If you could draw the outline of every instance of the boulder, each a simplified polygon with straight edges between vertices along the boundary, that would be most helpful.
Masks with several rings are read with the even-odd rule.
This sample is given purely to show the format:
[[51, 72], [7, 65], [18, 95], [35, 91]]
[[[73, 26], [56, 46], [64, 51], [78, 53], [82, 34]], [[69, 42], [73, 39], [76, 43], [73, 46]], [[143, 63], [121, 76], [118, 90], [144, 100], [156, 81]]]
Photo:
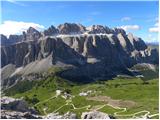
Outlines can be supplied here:
[[81, 116], [81, 119], [113, 119], [113, 117], [105, 113], [97, 111], [93, 111], [89, 112], [83, 112]]

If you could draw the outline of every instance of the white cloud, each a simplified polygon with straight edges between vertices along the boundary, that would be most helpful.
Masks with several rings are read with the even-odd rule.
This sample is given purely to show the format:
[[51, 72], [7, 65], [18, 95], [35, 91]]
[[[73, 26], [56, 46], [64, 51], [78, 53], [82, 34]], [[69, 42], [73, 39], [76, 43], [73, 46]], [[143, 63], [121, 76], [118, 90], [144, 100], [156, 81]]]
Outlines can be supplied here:
[[126, 21], [130, 21], [131, 19], [131, 17], [125, 17], [121, 18], [122, 23], [123, 22]]
[[151, 27], [153, 28], [149, 28], [149, 32], [159, 32], [159, 28], [157, 27]]
[[4, 23], [0, 25], [0, 34], [4, 34], [4, 35], [8, 36], [12, 34], [20, 34], [24, 31], [25, 31], [30, 27], [32, 27], [38, 30], [42, 30], [45, 28], [43, 27], [45, 26], [34, 23], [30, 22], [25, 22], [19, 21], [21, 22], [15, 21], [4, 21]]
[[149, 32], [157, 32], [155, 33], [159, 32], [159, 21], [157, 19], [157, 21], [154, 26], [154, 27], [149, 28]]
[[140, 28], [140, 26], [138, 25], [125, 25], [118, 27], [121, 28], [125, 30], [125, 31], [132, 30], [139, 30]]

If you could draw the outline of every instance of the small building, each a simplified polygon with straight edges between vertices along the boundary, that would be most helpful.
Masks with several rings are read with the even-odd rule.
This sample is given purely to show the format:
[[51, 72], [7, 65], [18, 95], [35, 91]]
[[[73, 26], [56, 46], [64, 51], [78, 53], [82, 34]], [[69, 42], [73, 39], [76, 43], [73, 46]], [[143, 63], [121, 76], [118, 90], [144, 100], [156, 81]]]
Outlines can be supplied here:
[[59, 96], [60, 95], [62, 91], [60, 90], [56, 90], [56, 96]]
[[88, 94], [84, 92], [82, 92], [78, 94], [80, 95], [78, 96], [87, 96]]
[[64, 95], [61, 96], [65, 99], [71, 99], [72, 95], [65, 92]]

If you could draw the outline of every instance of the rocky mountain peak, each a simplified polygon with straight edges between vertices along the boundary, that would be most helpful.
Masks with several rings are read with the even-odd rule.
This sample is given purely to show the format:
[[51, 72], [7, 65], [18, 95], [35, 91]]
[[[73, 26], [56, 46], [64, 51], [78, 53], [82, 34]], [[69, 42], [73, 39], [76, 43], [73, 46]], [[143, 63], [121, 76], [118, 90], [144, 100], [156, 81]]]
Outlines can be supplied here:
[[134, 37], [132, 33], [130, 31], [127, 35], [128, 37], [133, 39]]
[[43, 34], [44, 32], [44, 36], [48, 36], [57, 35], [59, 32], [57, 28], [52, 25], [46, 30], [44, 30]]
[[89, 32], [87, 33], [91, 34], [95, 34], [98, 33], [96, 34], [102, 33], [106, 33], [106, 28], [104, 26], [100, 25], [93, 25], [87, 28]]
[[80, 24], [70, 23], [63, 23], [65, 24], [60, 24], [58, 27], [60, 34], [81, 34], [85, 31], [85, 27], [84, 26]]
[[40, 32], [34, 28], [33, 27], [29, 27], [30, 28], [26, 31], [28, 32], [23, 32], [23, 36], [22, 39], [23, 37], [22, 41], [30, 40], [34, 40], [32, 41], [37, 40], [42, 36]]
[[28, 34], [39, 33], [39, 31], [32, 27], [29, 27], [27, 31]]
[[115, 28], [113, 29], [116, 34], [120, 33], [125, 34], [126, 34], [125, 30], [121, 28]]

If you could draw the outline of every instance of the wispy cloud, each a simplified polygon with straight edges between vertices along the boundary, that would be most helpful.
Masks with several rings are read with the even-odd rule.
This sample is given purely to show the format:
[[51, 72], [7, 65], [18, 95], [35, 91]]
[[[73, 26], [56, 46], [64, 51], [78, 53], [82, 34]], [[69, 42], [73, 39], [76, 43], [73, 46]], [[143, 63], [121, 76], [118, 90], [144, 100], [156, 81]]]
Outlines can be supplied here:
[[125, 17], [121, 18], [122, 23], [123, 22], [126, 21], [130, 21], [131, 19], [131, 17]]
[[140, 26], [138, 25], [124, 25], [117, 28], [121, 28], [127, 31], [130, 30], [140, 30]]
[[23, 3], [22, 2], [22, 1], [10, 0], [5, 0], [13, 4], [15, 4], [21, 6], [29, 6]]
[[30, 27], [32, 27], [38, 30], [43, 30], [44, 28], [44, 26], [42, 25], [30, 22], [26, 22], [18, 21], [20, 22], [16, 21], [4, 21], [4, 23], [0, 25], [0, 34], [4, 34], [4, 35], [8, 36], [12, 34], [20, 34], [24, 31], [25, 31]]

